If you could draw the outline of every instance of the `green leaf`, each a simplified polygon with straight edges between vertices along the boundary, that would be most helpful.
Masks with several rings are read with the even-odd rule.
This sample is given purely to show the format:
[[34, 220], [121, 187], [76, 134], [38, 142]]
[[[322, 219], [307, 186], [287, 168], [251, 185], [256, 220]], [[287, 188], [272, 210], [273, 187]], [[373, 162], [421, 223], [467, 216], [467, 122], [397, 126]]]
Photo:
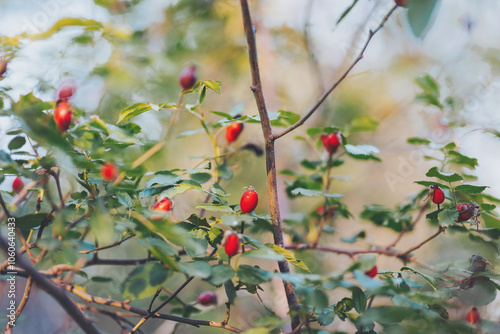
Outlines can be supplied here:
[[206, 96], [206, 86], [203, 86], [199, 95], [199, 104], [202, 104]]
[[415, 100], [426, 105], [432, 105], [437, 107], [440, 109], [444, 108], [443, 107], [440, 102], [438, 98], [428, 93], [420, 93], [416, 95]]
[[345, 195], [333, 193], [327, 194], [324, 191], [320, 190], [313, 190], [302, 188], [296, 188], [291, 191], [292, 194], [296, 196], [298, 195], [302, 195], [308, 197], [321, 197], [321, 196], [329, 198], [340, 198], [344, 196]]
[[141, 114], [152, 109], [150, 105], [146, 103], [136, 103], [124, 109], [119, 113], [119, 117], [117, 123], [118, 124], [124, 121], [128, 120]]
[[234, 269], [229, 265], [225, 264], [220, 264], [218, 265], [212, 266], [211, 271], [212, 275], [211, 276], [208, 280], [210, 283], [216, 286], [226, 283], [226, 282], [234, 277], [235, 273]]
[[425, 34], [432, 24], [431, 23], [431, 19], [437, 3], [437, 0], [420, 0], [416, 1], [412, 0], [413, 1], [408, 1], [408, 9], [406, 12], [407, 18], [412, 32], [415, 37], [423, 39]]
[[472, 287], [468, 289], [460, 290], [457, 296], [463, 303], [470, 305], [477, 306], [481, 306], [486, 305], [494, 301], [497, 293], [497, 289], [495, 285], [487, 278], [480, 278], [474, 282]]
[[361, 231], [357, 233], [350, 237], [347, 237], [341, 238], [342, 241], [348, 243], [352, 243], [356, 242], [358, 238], [363, 239], [366, 237], [366, 233], [365, 231]]
[[96, 276], [94, 276], [90, 278], [91, 281], [101, 283], [105, 283], [114, 282], [114, 279], [110, 277]]
[[21, 136], [17, 136], [11, 140], [8, 145], [9, 150], [14, 150], [19, 149], [25, 145], [26, 141], [25, 137]]
[[129, 194], [125, 191], [117, 191], [115, 194], [119, 202], [124, 205], [128, 207], [128, 208], [132, 208], [133, 207], [133, 203], [132, 199]]
[[369, 159], [377, 161], [381, 161], [380, 158], [379, 158], [372, 154], [379, 154], [380, 152], [378, 148], [374, 146], [370, 145], [357, 145], [357, 146], [349, 144], [346, 144], [344, 147], [349, 156], [356, 159], [363, 160], [369, 160]]
[[454, 151], [448, 151], [448, 153], [452, 159], [449, 161], [459, 165], [463, 165], [468, 167], [471, 169], [473, 169], [478, 166], [478, 160], [475, 158], [471, 158], [464, 155], [458, 152]]
[[376, 119], [369, 115], [361, 115], [363, 116], [359, 116], [355, 117], [350, 123], [349, 126], [349, 130], [352, 134], [352, 132], [371, 131], [375, 131], [378, 127], [380, 123]]
[[465, 185], [459, 185], [455, 187], [455, 191], [458, 191], [466, 193], [470, 195], [474, 195], [482, 193], [488, 186], [483, 186]]
[[437, 167], [432, 167], [426, 174], [426, 176], [431, 177], [435, 177], [441, 180], [449, 183], [463, 180], [463, 179], [459, 174], [455, 173], [444, 173], [440, 171], [439, 171]]
[[433, 289], [437, 289], [437, 281], [434, 277], [424, 274], [417, 270], [413, 268], [405, 266], [400, 269], [402, 271], [408, 271], [412, 273], [420, 276], [426, 280]]
[[191, 179], [200, 184], [207, 182], [212, 178], [212, 174], [202, 172], [204, 173], [195, 173], [190, 175]]
[[128, 276], [124, 281], [122, 285], [122, 293], [124, 298], [133, 299], [140, 299], [148, 297], [154, 294], [158, 288], [165, 284], [170, 275], [170, 271], [157, 262], [150, 262], [136, 267]]
[[445, 208], [441, 210], [438, 214], [439, 225], [443, 226], [441, 227], [446, 227], [454, 224], [457, 222], [459, 214], [457, 208], [453, 207], [449, 207], [451, 208]]
[[273, 249], [264, 246], [257, 249], [247, 251], [240, 256], [243, 257], [247, 257], [266, 260], [275, 261], [281, 261], [285, 260], [285, 257], [276, 253]]
[[423, 138], [415, 137], [411, 137], [406, 139], [408, 144], [417, 145], [428, 145], [432, 142], [430, 140]]
[[336, 23], [337, 24], [339, 24], [349, 13], [354, 7], [357, 4], [358, 0], [353, 0], [353, 3], [342, 13], [340, 17]]
[[284, 255], [286, 260], [297, 267], [302, 269], [310, 273], [310, 271], [306, 264], [301, 260], [296, 258], [294, 254], [292, 252], [277, 245], [269, 243], [266, 243], [266, 246], [274, 250], [277, 254]]
[[240, 265], [237, 270], [237, 275], [241, 282], [249, 284], [253, 284], [258, 285], [270, 281], [273, 275], [270, 272], [263, 270], [256, 266], [253, 267], [248, 265]]
[[225, 289], [229, 304], [232, 305], [234, 304], [234, 301], [237, 295], [236, 294], [236, 290], [234, 285], [232, 281], [231, 280], [227, 280], [224, 284]]
[[290, 126], [298, 122], [301, 118], [302, 117], [298, 114], [290, 111], [280, 110], [279, 111], [279, 117], [275, 120], [271, 121], [271, 125], [274, 126], [278, 126], [285, 127]]
[[336, 313], [333, 311], [329, 311], [318, 316], [318, 323], [322, 326], [327, 326], [331, 324], [334, 321]]
[[354, 287], [352, 290], [352, 298], [354, 305], [355, 310], [360, 314], [364, 312], [366, 308], [367, 304], [367, 300], [366, 296], [362, 290], [358, 287]]
[[16, 217], [16, 227], [20, 228], [21, 229], [30, 229], [35, 227], [40, 226], [43, 221], [47, 221], [48, 222], [53, 220], [53, 216], [49, 216], [47, 219], [47, 213], [40, 213], [36, 214], [32, 214], [19, 217]]
[[188, 262], [184, 263], [179, 261], [178, 265], [181, 271], [185, 273], [187, 275], [192, 276], [199, 277], [203, 279], [210, 277], [211, 273], [211, 268], [209, 264], [207, 262], [203, 261], [196, 261], [192, 262]]
[[221, 90], [220, 88], [221, 82], [217, 81], [209, 80], [205, 81], [203, 81], [203, 84], [210, 89], [218, 94], [221, 94]]
[[[424, 92], [429, 94], [435, 97], [435, 98], [439, 98], [440, 93], [439, 92], [439, 86], [437, 82], [430, 75], [426, 74], [426, 75], [416, 78], [415, 81], [417, 84]], [[424, 0], [422, 1], [426, 1], [428, 0]], [[415, 1], [411, 1], [409, 2], [413, 2]], [[423, 0], [418, 0], [421, 1]]]

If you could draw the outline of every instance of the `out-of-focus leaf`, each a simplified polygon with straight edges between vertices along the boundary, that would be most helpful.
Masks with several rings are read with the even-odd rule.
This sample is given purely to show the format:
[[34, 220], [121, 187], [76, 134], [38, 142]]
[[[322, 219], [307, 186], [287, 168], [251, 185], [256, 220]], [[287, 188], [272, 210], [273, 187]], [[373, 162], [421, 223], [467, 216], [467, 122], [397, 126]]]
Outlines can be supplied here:
[[125, 298], [140, 299], [148, 297], [154, 294], [160, 286], [161, 287], [166, 282], [169, 277], [170, 271], [157, 262], [149, 262], [134, 269], [125, 280], [122, 285], [122, 293]]
[[407, 18], [412, 32], [415, 37], [423, 39], [427, 30], [431, 27], [431, 20], [433, 16], [433, 13], [438, 2], [438, 0], [420, 0], [416, 1], [412, 0], [413, 1], [408, 1], [408, 8], [406, 12]]
[[8, 145], [9, 150], [16, 150], [21, 148], [22, 147], [23, 147], [26, 142], [26, 141], [25, 137], [21, 136], [17, 136], [11, 140]]

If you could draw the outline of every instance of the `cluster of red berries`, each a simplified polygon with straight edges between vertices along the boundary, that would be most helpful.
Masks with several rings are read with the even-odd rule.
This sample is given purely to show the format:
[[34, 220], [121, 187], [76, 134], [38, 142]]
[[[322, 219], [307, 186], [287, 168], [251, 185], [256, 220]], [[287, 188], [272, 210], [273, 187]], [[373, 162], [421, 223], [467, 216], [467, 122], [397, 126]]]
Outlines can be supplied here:
[[[464, 222], [469, 220], [475, 216], [477, 217], [479, 206], [475, 203], [470, 204], [466, 203], [462, 203], [456, 206], [459, 213], [458, 217], [457, 222]], [[439, 209], [439, 204], [443, 203], [445, 199], [444, 191], [436, 184], [429, 186], [429, 197], [433, 203], [438, 204]]]

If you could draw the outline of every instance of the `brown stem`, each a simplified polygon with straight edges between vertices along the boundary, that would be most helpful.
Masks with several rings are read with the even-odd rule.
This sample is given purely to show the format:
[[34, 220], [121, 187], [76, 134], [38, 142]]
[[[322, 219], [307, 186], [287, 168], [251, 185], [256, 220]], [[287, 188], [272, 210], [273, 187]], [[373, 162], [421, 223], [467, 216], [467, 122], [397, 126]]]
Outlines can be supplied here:
[[[252, 84], [251, 88], [257, 105], [264, 137], [265, 141], [266, 163], [267, 181], [268, 197], [270, 204], [270, 214], [273, 220], [273, 231], [274, 243], [282, 248], [284, 245], [277, 189], [276, 163], [275, 154], [275, 143], [274, 136], [268, 115], [261, 83], [254, 29], [247, 0], [240, 0], [245, 34], [246, 35], [252, 79]], [[293, 286], [290, 282], [283, 282], [285, 292], [289, 308], [291, 313], [298, 310], [297, 301]], [[290, 273], [288, 261], [277, 262], [281, 273]], [[301, 323], [298, 314], [292, 315], [292, 328], [295, 328]]]
[[[67, 295], [55, 285], [40, 273], [28, 262], [16, 253], [15, 256], [17, 265], [23, 269], [30, 275], [32, 276], [34, 283], [51, 295], [66, 311], [86, 334], [99, 334], [98, 330], [94, 326], [84, 315]], [[7, 240], [0, 236], [0, 247], [3, 248], [6, 253], [9, 247]]]
[[[326, 196], [324, 201], [323, 208], [323, 213], [320, 220], [320, 224], [318, 230], [317, 235], [315, 239], [312, 244], [313, 248], [317, 246], [318, 243], [328, 216], [329, 216], [328, 211], [328, 199]], [[330, 174], [331, 170], [331, 166], [333, 161], [333, 154], [330, 153], [328, 157], [327, 166], [326, 172], [325, 193], [328, 193], [330, 188], [331, 182]]]
[[[127, 303], [104, 298], [93, 296], [71, 285], [65, 285], [65, 289], [83, 299], [89, 303], [94, 303], [122, 309], [142, 316], [146, 316], [151, 313], [149, 311], [134, 307]], [[212, 321], [191, 319], [173, 315], [155, 312], [149, 317], [163, 319], [177, 322], [191, 325], [195, 327], [206, 326], [220, 328], [237, 333], [241, 333], [244, 331], [229, 325], [225, 325], [220, 322], [216, 322]]]
[[12, 217], [8, 209], [1, 193], [0, 194], [0, 203], [4, 211], [4, 213], [8, 218]]
[[417, 245], [411, 248], [404, 252], [400, 253], [401, 258], [402, 257], [406, 257], [407, 255], [423, 246], [425, 244], [432, 240], [445, 231], [446, 228], [439, 226], [438, 229], [438, 231]]
[[136, 234], [132, 234], [125, 237], [121, 240], [115, 242], [111, 244], [106, 246], [98, 247], [92, 250], [89, 250], [79, 251], [80, 254], [82, 254], [97, 253], [98, 251], [112, 248], [120, 245], [124, 242], [134, 237], [135, 235]]
[[374, 31], [370, 30], [368, 38], [360, 52], [357, 57], [345, 72], [341, 76], [327, 91], [323, 93], [313, 107], [296, 123], [286, 129], [282, 132], [274, 135], [274, 139], [277, 139], [285, 135], [294, 130], [306, 122], [309, 117], [311, 117], [316, 110], [317, 110], [330, 94], [334, 90], [338, 87], [341, 82], [346, 78], [351, 71], [356, 65], [363, 57], [365, 51], [373, 37], [383, 26], [388, 19], [398, 6], [396, 4], [386, 15], [382, 20], [378, 27]]

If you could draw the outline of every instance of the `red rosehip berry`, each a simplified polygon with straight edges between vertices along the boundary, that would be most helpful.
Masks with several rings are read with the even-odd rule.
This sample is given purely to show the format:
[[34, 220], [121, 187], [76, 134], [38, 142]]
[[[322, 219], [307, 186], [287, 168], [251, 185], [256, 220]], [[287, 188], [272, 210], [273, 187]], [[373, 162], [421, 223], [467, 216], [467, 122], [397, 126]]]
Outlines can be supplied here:
[[395, 0], [396, 5], [403, 7], [407, 7], [406, 6], [408, 2], [408, 0]]
[[217, 303], [217, 297], [215, 293], [210, 291], [206, 291], [199, 295], [198, 299], [197, 297], [197, 302], [202, 305], [205, 306], [213, 305]]
[[468, 220], [472, 218], [474, 212], [474, 208], [472, 205], [465, 203], [461, 203], [463, 204], [459, 204], [456, 208], [457, 208], [459, 212], [459, 216], [458, 217], [457, 222], [463, 222]]
[[7, 70], [7, 66], [8, 62], [6, 59], [0, 59], [0, 79], [1, 79]]
[[72, 113], [70, 105], [67, 101], [58, 101], [57, 105], [56, 103], [56, 108], [54, 112], [54, 118], [56, 125], [57, 129], [61, 132], [65, 132], [70, 127], [72, 119]]
[[429, 186], [429, 195], [433, 203], [438, 204], [444, 203], [445, 197], [443, 190], [436, 184]]
[[61, 100], [67, 100], [71, 98], [74, 94], [76, 90], [76, 86], [74, 82], [72, 81], [67, 81], [62, 83], [59, 87], [58, 92], [58, 99]]
[[153, 205], [152, 210], [157, 211], [162, 211], [166, 212], [172, 210], [174, 206], [174, 202], [168, 197], [164, 197], [156, 201], [157, 202]]
[[102, 165], [100, 172], [102, 179], [109, 182], [114, 181], [118, 175], [119, 171], [118, 167], [114, 164], [110, 162], [107, 162]]
[[338, 148], [341, 144], [341, 136], [340, 138], [338, 132], [335, 132], [331, 134], [324, 134], [321, 136], [321, 140], [324, 147], [330, 154], [334, 154], [338, 149]]
[[480, 321], [480, 316], [478, 311], [476, 307], [473, 307], [467, 314], [465, 320], [473, 325]]
[[15, 178], [12, 184], [13, 193], [18, 194], [24, 189], [24, 183], [20, 177], [19, 176]]
[[240, 237], [237, 233], [229, 231], [225, 233], [227, 234], [226, 239], [224, 246], [225, 251], [228, 256], [230, 257], [235, 255], [239, 252], [240, 244]]
[[182, 70], [179, 77], [179, 83], [183, 90], [188, 90], [192, 88], [196, 84], [197, 80], [196, 70], [196, 66], [191, 66]]
[[365, 276], [366, 275], [371, 278], [374, 278], [378, 273], [378, 269], [376, 265], [374, 266], [369, 270], [365, 272]]
[[240, 208], [243, 213], [249, 213], [253, 211], [256, 207], [258, 203], [258, 195], [254, 188], [255, 187], [249, 186], [247, 189], [243, 194], [240, 200]]
[[232, 142], [236, 141], [243, 129], [244, 125], [243, 123], [232, 123], [234, 124], [230, 124], [226, 129], [225, 136], [228, 143], [232, 143]]

